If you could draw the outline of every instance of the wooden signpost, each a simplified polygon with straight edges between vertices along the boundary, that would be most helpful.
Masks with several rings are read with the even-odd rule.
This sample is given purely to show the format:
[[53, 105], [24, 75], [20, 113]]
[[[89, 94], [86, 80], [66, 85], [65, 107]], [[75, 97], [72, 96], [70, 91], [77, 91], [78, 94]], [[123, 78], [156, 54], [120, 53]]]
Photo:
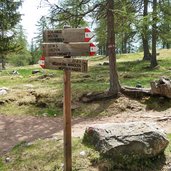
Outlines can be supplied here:
[[46, 65], [46, 69], [62, 70], [63, 70], [67, 69], [71, 71], [80, 72], [87, 72], [88, 70], [88, 60], [75, 59], [71, 58], [63, 58], [53, 57], [49, 57], [51, 58], [47, 58], [45, 62], [46, 62], [45, 65]]
[[96, 52], [96, 47], [93, 43], [85, 42], [79, 42], [75, 43], [71, 42], [72, 43], [43, 43], [42, 46], [43, 52], [43, 56], [47, 57], [56, 56], [94, 56]]
[[66, 28], [62, 30], [57, 29], [59, 30], [47, 30], [43, 32], [43, 38], [45, 42], [62, 42], [66, 43], [73, 42], [89, 42], [92, 38], [95, 35], [87, 28], [76, 28], [78, 29], [72, 28]]
[[88, 61], [86, 60], [71, 58], [77, 56], [94, 56], [97, 50], [96, 46], [92, 43], [87, 42], [94, 36], [88, 28], [66, 28], [62, 30], [48, 30], [44, 31], [43, 35], [44, 43], [42, 44], [43, 54], [39, 61], [40, 66], [45, 69], [64, 70], [64, 103], [63, 107], [64, 117], [64, 171], [72, 171], [72, 145], [71, 124], [71, 71], [80, 72], [87, 72], [88, 68]]

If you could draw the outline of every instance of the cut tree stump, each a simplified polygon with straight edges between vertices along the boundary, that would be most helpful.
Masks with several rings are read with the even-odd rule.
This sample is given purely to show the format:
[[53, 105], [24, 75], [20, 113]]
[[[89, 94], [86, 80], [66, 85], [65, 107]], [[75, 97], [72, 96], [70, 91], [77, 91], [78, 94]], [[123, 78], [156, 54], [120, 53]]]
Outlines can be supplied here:
[[161, 77], [163, 78], [158, 79], [160, 80], [156, 80], [152, 82], [151, 83], [151, 94], [156, 95], [165, 96], [163, 97], [171, 98], [171, 80], [167, 78]]

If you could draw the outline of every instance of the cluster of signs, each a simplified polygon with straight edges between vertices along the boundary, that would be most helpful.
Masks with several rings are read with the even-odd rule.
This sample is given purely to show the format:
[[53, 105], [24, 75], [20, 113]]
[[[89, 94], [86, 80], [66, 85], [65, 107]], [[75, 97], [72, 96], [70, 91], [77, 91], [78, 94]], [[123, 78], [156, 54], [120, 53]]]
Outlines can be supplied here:
[[40, 66], [45, 69], [63, 70], [66, 69], [73, 71], [80, 72], [87, 72], [88, 70], [88, 60], [76, 59], [72, 57], [83, 56], [92, 56], [96, 54], [97, 48], [93, 43], [89, 42], [92, 38], [93, 37], [93, 33], [87, 28], [63, 28], [65, 29], [57, 30], [47, 30], [43, 32], [43, 42], [42, 46], [43, 54], [39, 62]]

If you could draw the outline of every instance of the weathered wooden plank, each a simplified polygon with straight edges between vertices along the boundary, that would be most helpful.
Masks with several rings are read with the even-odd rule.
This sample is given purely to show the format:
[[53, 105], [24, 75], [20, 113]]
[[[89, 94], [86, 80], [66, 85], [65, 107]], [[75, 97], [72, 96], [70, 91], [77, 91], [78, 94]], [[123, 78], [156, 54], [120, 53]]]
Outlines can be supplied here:
[[53, 30], [45, 30], [43, 33], [43, 41], [46, 42], [66, 42], [64, 43], [72, 42], [87, 42], [93, 37], [93, 33], [87, 28], [64, 28], [66, 29], [61, 30], [63, 29]]
[[94, 44], [92, 43], [43, 43], [42, 46], [43, 52], [43, 56], [47, 57], [58, 56], [93, 56], [95, 54], [96, 50], [96, 48]]
[[62, 70], [66, 69], [71, 71], [80, 72], [87, 72], [88, 70], [88, 60], [75, 59], [69, 58], [61, 58], [55, 57], [51, 57], [49, 58], [45, 58], [45, 69]]
[[46, 42], [63, 42], [64, 41], [63, 38], [62, 33], [62, 29], [58, 30], [60, 29], [56, 30], [45, 30], [43, 33], [43, 41]]
[[64, 70], [64, 104], [63, 108], [64, 118], [64, 171], [72, 171], [72, 128], [71, 130], [72, 123], [71, 104], [71, 72], [67, 70]]

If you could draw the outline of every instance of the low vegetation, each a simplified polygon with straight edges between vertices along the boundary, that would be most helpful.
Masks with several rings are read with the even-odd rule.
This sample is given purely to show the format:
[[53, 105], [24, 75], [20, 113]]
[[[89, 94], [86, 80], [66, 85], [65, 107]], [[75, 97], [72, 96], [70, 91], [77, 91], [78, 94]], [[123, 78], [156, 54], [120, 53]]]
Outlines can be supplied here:
[[[32, 66], [15, 68], [11, 67], [4, 71], [0, 72], [0, 83], [1, 87], [5, 87], [9, 88], [9, 94], [0, 97], [1, 111], [2, 114], [13, 115], [21, 115], [25, 114], [40, 115], [44, 114], [50, 116], [60, 116], [62, 113], [63, 80], [63, 71], [47, 70], [43, 70], [37, 65]], [[166, 77], [171, 78], [171, 60], [170, 56], [171, 52], [170, 50], [161, 50], [159, 57], [159, 66], [152, 70], [150, 70], [148, 61], [141, 61], [142, 57], [142, 53], [134, 54], [119, 55], [117, 56], [119, 75], [120, 81], [122, 86], [130, 86], [134, 87], [137, 85], [144, 87], [150, 87], [150, 81], [157, 79], [162, 76]], [[91, 115], [97, 107], [97, 105], [91, 104], [80, 104], [79, 97], [84, 93], [96, 91], [96, 92], [108, 90], [109, 86], [109, 74], [108, 65], [102, 65], [109, 60], [105, 57], [97, 56], [89, 59], [89, 73], [72, 73], [72, 103], [73, 113], [75, 116], [80, 115]], [[32, 70], [37, 70], [41, 72], [36, 74], [32, 74]], [[149, 99], [142, 101], [142, 104], [148, 104]], [[14, 74], [13, 71], [17, 71], [18, 74]], [[151, 107], [149, 105], [149, 110]]]
[[[48, 171], [62, 171], [63, 169], [63, 141], [59, 138], [51, 138], [53, 139], [39, 140], [38, 140], [31, 144], [24, 143], [24, 142], [14, 147], [12, 151], [2, 158], [0, 163], [0, 167], [3, 171], [14, 170], [21, 171], [38, 170], [43, 171], [41, 170]], [[86, 147], [81, 144], [81, 140], [79, 139], [74, 139], [73, 144], [73, 171], [80, 170], [84, 170], [86, 171], [88, 167], [90, 171], [96, 170], [93, 166], [95, 161], [99, 158], [99, 154], [91, 149]], [[9, 159], [8, 163], [7, 159]], [[84, 154], [85, 152], [85, 155], [81, 155]]]
[[[33, 171], [62, 171], [63, 167], [63, 142], [61, 138], [58, 137], [49, 139], [42, 140], [38, 140], [32, 143], [26, 143], [24, 142], [14, 147], [12, 151], [8, 153], [3, 157], [1, 158], [0, 163], [0, 170], [5, 171]], [[102, 169], [116, 169], [116, 167], [124, 167], [121, 165], [117, 164], [112, 161], [107, 161], [101, 158], [98, 152], [94, 151], [94, 150], [83, 145], [80, 139], [73, 139], [73, 171], [79, 171], [77, 170], [86, 171], [96, 171]], [[154, 167], [157, 171], [159, 169], [164, 171], [167, 167], [167, 163], [170, 161], [171, 145], [169, 145], [165, 152], [167, 157], [167, 159], [161, 157], [151, 160], [145, 162], [140, 160], [138, 163], [134, 163], [135, 170], [139, 171], [142, 169], [148, 171], [154, 171]], [[133, 165], [133, 163], [128, 163], [127, 168]], [[168, 135], [169, 140], [171, 141], [171, 135]], [[156, 160], [158, 164], [156, 166]]]
[[[63, 104], [62, 100], [63, 94], [63, 71], [42, 70], [37, 64], [33, 66], [21, 67], [10, 67], [0, 73], [0, 83], [1, 87], [6, 87], [8, 91], [7, 95], [0, 96], [0, 102], [1, 114], [8, 115], [17, 115], [52, 116], [50, 117], [62, 116], [63, 111], [62, 110]], [[122, 96], [120, 98], [103, 102], [97, 102], [85, 104], [80, 102], [79, 98], [82, 94], [95, 91], [97, 92], [104, 91], [109, 88], [109, 76], [108, 65], [103, 64], [109, 60], [105, 57], [101, 56], [97, 56], [89, 59], [89, 73], [72, 73], [72, 106], [73, 116], [92, 117], [97, 116], [107, 116], [119, 113], [128, 110], [138, 111], [146, 107], [146, 109], [151, 110], [161, 111], [171, 107], [170, 100], [166, 99], [164, 101], [155, 97], [139, 99], [129, 99]], [[31, 170], [58, 171], [62, 170], [63, 164], [63, 143], [62, 138], [58, 137], [53, 139], [38, 140], [32, 143], [23, 142], [15, 147], [8, 153], [0, 159], [0, 171], [27, 171]], [[119, 55], [117, 56], [119, 76], [120, 80], [122, 86], [130, 86], [135, 87], [138, 83], [143, 87], [150, 87], [150, 81], [157, 79], [162, 76], [171, 78], [171, 50], [161, 50], [159, 57], [159, 66], [152, 70], [149, 69], [149, 61], [141, 61], [142, 57], [142, 53], [135, 54]], [[96, 171], [98, 167], [104, 169], [104, 167], [110, 168], [113, 167], [113, 163], [108, 163], [101, 158], [97, 152], [83, 145], [80, 139], [73, 139], [73, 171], [82, 170]], [[171, 145], [169, 145], [166, 151], [167, 160], [171, 160], [169, 159], [171, 152]], [[32, 74], [33, 70], [41, 71], [36, 74]], [[17, 75], [12, 71], [18, 71]], [[168, 136], [171, 142], [171, 135]], [[86, 153], [83, 156], [81, 152]]]

